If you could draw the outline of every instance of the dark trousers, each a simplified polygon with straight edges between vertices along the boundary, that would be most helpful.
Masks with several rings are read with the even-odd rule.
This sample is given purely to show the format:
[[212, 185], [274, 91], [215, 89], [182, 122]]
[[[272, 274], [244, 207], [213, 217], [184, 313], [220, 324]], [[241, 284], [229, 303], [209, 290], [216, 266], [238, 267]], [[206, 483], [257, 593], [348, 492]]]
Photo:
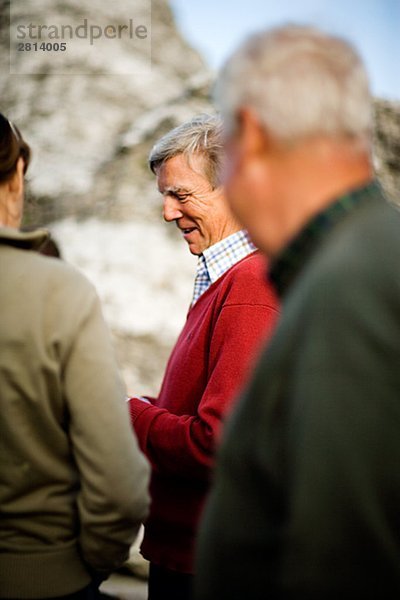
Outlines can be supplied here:
[[193, 575], [172, 571], [150, 563], [149, 582], [149, 587], [148, 600], [191, 600], [192, 596], [193, 579]]

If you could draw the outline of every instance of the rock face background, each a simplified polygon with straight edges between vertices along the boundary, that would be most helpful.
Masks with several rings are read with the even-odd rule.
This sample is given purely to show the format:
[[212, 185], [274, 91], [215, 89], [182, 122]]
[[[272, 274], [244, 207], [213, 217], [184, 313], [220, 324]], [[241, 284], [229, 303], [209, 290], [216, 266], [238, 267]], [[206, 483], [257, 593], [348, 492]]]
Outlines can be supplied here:
[[396, 103], [392, 103], [382, 100], [375, 101], [376, 126], [375, 131], [375, 161], [377, 173], [389, 198], [395, 203], [400, 205], [400, 102]]
[[[103, 301], [105, 314], [113, 333], [117, 351], [128, 389], [131, 393], [156, 393], [170, 349], [183, 322], [190, 299], [196, 259], [191, 256], [173, 226], [162, 224], [161, 205], [146, 159], [152, 144], [163, 133], [199, 112], [213, 112], [208, 96], [213, 79], [202, 59], [182, 38], [175, 26], [173, 16], [167, 0], [152, 0], [151, 36], [152, 68], [143, 71], [143, 75], [103, 74], [106, 70], [116, 71], [141, 65], [149, 57], [139, 51], [135, 52], [123, 40], [110, 52], [104, 43], [95, 61], [92, 54], [65, 55], [64, 73], [60, 74], [49, 56], [44, 53], [30, 58], [29, 74], [17, 75], [9, 73], [9, 1], [0, 0], [0, 110], [16, 122], [33, 148], [34, 158], [29, 174], [29, 194], [34, 201], [27, 203], [26, 225], [47, 224], [61, 247], [63, 257], [84, 271], [96, 286]], [[101, 0], [19, 0], [12, 3], [12, 23], [19, 19], [50, 15], [53, 23], [63, 20], [77, 27], [87, 17], [104, 26], [109, 23], [125, 23], [130, 14], [128, 8], [138, 4], [120, 0], [107, 3]], [[395, 202], [400, 193], [400, 106], [380, 100], [376, 102], [376, 135], [375, 160], [377, 171], [391, 199]], [[73, 74], [78, 69], [82, 74]]]

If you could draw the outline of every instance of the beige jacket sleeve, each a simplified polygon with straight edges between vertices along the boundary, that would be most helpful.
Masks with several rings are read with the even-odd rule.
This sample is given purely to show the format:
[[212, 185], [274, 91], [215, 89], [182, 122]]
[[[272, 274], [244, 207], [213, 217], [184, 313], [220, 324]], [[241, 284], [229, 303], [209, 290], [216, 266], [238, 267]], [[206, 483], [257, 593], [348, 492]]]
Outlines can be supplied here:
[[64, 376], [66, 401], [69, 409], [69, 422], [72, 450], [80, 477], [80, 490], [78, 496], [78, 505], [80, 521], [80, 532], [79, 541], [84, 560], [96, 571], [107, 571], [119, 567], [127, 557], [130, 546], [137, 534], [139, 526], [147, 515], [149, 504], [148, 486], [149, 476], [149, 464], [139, 449], [129, 420], [122, 382], [119, 377], [109, 333], [102, 316], [100, 303], [92, 287], [83, 279], [83, 289], [75, 290], [73, 305], [79, 300], [79, 310], [75, 317], [75, 336], [66, 359]]

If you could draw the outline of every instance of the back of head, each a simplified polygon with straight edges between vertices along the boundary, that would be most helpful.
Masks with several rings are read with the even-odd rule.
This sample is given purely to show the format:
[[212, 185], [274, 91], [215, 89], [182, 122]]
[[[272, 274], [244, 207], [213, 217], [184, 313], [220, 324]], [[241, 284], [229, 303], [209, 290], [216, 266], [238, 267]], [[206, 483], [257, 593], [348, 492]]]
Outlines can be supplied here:
[[30, 149], [16, 126], [0, 113], [0, 184], [10, 179], [15, 172], [17, 164], [19, 158], [22, 157], [24, 161], [24, 172], [27, 168], [30, 160]]
[[246, 106], [253, 110], [264, 127], [280, 141], [289, 142], [312, 136], [338, 136], [369, 144], [372, 127], [372, 111], [368, 80], [362, 61], [352, 46], [342, 39], [328, 35], [310, 27], [290, 25], [266, 31], [252, 36], [233, 54], [222, 69], [216, 89], [216, 97], [228, 127], [233, 129], [239, 108]]
[[154, 173], [166, 161], [178, 155], [182, 154], [186, 156], [190, 165], [190, 157], [194, 155], [201, 155], [204, 159], [204, 174], [214, 189], [220, 185], [220, 175], [223, 151], [222, 128], [222, 122], [220, 118], [206, 114], [201, 114], [173, 129], [166, 134], [155, 144], [150, 153], [149, 158], [149, 166]]

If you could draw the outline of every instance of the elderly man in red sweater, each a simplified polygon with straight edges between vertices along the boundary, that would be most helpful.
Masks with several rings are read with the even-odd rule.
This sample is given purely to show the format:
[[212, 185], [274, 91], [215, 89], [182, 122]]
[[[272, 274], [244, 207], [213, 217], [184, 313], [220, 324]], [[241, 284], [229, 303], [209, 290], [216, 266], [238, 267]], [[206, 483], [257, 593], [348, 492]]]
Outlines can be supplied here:
[[215, 450], [223, 420], [248, 372], [257, 350], [271, 333], [278, 314], [277, 301], [272, 288], [266, 283], [266, 263], [230, 211], [221, 182], [222, 152], [222, 132], [220, 120], [216, 117], [201, 115], [169, 132], [152, 149], [149, 161], [163, 199], [163, 215], [165, 220], [177, 225], [191, 252], [199, 257], [193, 297], [186, 323], [169, 360], [158, 398], [136, 397], [129, 399], [131, 420], [141, 447], [152, 463], [153, 471], [151, 486], [152, 504], [150, 516], [146, 524], [142, 553], [150, 561], [149, 600], [171, 598], [177, 600], [190, 598], [193, 575], [193, 552], [199, 518], [209, 486]]

